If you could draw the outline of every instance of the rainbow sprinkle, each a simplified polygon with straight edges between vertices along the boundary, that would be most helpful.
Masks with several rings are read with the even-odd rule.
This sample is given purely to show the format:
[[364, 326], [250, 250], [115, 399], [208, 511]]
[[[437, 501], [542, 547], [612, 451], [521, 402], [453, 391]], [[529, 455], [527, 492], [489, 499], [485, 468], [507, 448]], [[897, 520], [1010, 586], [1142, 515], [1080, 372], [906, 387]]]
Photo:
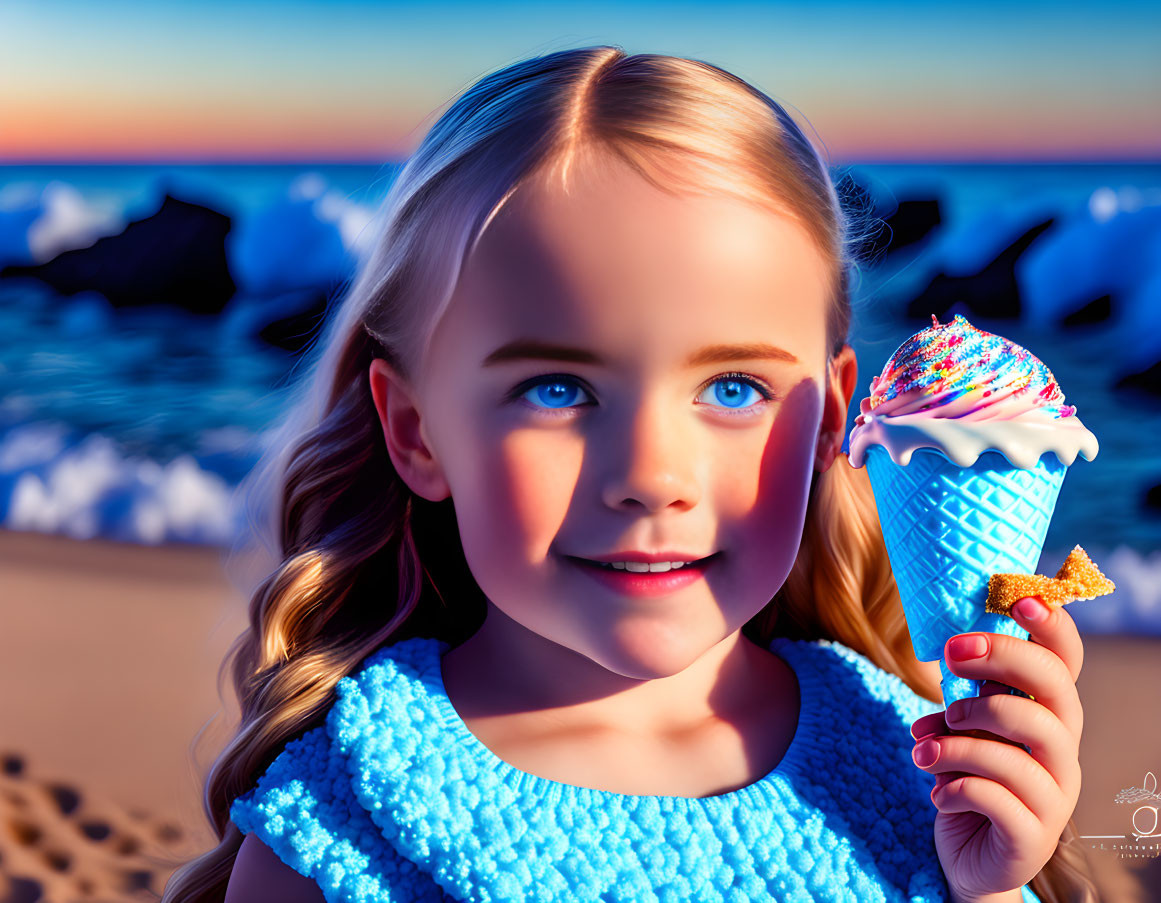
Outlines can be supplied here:
[[1072, 416], [1076, 410], [1074, 406], [1063, 404], [1064, 396], [1051, 371], [1037, 358], [1024, 348], [1002, 337], [976, 328], [958, 313], [950, 323], [941, 324], [933, 313], [931, 326], [915, 334], [898, 348], [880, 374], [873, 382], [870, 403], [871, 410], [900, 395], [918, 389], [938, 398], [930, 407], [935, 407], [952, 402], [964, 394], [983, 388], [982, 398], [997, 392], [1010, 392], [1016, 396], [1032, 391], [1038, 399], [1037, 406], [1046, 408], [1057, 418]]

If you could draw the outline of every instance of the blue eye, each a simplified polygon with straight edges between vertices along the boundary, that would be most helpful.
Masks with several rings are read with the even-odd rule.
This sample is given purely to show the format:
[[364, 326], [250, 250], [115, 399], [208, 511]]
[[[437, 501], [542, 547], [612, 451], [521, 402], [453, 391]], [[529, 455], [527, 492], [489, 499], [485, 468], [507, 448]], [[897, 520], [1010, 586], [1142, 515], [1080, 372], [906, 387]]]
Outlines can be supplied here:
[[[709, 392], [712, 397], [708, 403], [717, 405], [731, 411], [743, 411], [751, 414], [761, 407], [761, 402], [772, 400], [775, 396], [772, 390], [759, 380], [741, 373], [732, 372], [717, 376], [703, 386], [698, 395], [699, 399]], [[535, 378], [518, 386], [509, 396], [508, 400], [524, 399], [538, 409], [563, 412], [577, 406], [579, 396], [592, 396], [575, 378], [565, 375], [549, 375]]]
[[570, 377], [551, 376], [541, 378], [526, 389], [522, 387], [517, 390], [516, 396], [525, 398], [537, 406], [541, 406], [551, 409], [560, 409], [569, 407], [575, 404], [577, 391], [585, 391]]
[[[770, 396], [763, 393], [757, 383], [747, 378], [743, 378], [738, 375], [728, 374], [724, 377], [719, 377], [706, 386], [705, 391], [710, 392], [713, 399], [710, 403], [719, 402], [725, 407], [731, 409], [741, 409], [751, 407], [751, 404], [743, 404], [739, 402], [748, 398], [752, 402], [757, 399], [768, 400]], [[756, 397], [751, 399], [750, 392]]]

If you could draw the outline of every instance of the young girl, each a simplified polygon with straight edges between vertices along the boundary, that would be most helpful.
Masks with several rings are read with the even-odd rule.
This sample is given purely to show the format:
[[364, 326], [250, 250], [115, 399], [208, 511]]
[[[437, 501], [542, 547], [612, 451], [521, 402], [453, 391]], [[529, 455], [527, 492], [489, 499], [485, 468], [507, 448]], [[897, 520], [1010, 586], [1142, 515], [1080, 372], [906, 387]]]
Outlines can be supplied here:
[[1070, 818], [1078, 796], [1080, 637], [1062, 608], [1023, 620], [1033, 642], [992, 635], [983, 657], [947, 659], [956, 674], [993, 681], [950, 731], [939, 706], [938, 665], [914, 659], [865, 472], [850, 467], [841, 451], [857, 369], [848, 338], [856, 234], [820, 155], [782, 107], [737, 77], [703, 62], [594, 46], [528, 59], [480, 79], [438, 121], [388, 192], [376, 249], [327, 323], [302, 400], [249, 487], [270, 506], [277, 561], [251, 599], [251, 623], [230, 656], [243, 721], [207, 779], [206, 807], [222, 842], [172, 877], [164, 901], [659, 900], [1096, 900]]

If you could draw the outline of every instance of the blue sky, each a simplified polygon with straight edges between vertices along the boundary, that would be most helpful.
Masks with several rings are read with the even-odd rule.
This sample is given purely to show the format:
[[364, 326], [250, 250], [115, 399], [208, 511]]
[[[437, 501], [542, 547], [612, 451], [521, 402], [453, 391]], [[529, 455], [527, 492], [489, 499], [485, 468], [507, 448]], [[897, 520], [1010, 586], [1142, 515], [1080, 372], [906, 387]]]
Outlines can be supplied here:
[[1024, 157], [1028, 158], [1161, 157], [1161, 5], [1138, 2], [814, 3], [457, 3], [408, 4], [349, 0], [204, 0], [196, 2], [121, 0], [5, 0], [0, 6], [4, 53], [0, 58], [0, 119], [0, 160], [90, 156], [167, 156], [188, 152], [226, 157], [316, 156], [373, 159], [412, 148], [433, 116], [477, 77], [523, 57], [586, 44], [615, 43], [629, 52], [659, 52], [699, 58], [723, 66], [790, 106], [816, 130], [836, 158]]

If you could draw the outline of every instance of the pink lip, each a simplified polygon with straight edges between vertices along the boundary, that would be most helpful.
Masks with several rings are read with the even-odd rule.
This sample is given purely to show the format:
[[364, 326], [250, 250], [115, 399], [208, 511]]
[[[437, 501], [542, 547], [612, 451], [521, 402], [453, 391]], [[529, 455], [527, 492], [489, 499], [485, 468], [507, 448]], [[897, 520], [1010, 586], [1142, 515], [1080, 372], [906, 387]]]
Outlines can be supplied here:
[[665, 572], [633, 572], [602, 567], [584, 559], [566, 556], [570, 562], [605, 586], [622, 595], [638, 597], [656, 597], [670, 594], [701, 579], [717, 559], [717, 553], [697, 563], [693, 563]]
[[678, 551], [646, 552], [631, 550], [596, 556], [575, 556], [587, 560], [607, 563], [616, 562], [643, 562], [650, 563], [666, 561], [684, 561], [688, 562], [710, 557], [686, 553]]

